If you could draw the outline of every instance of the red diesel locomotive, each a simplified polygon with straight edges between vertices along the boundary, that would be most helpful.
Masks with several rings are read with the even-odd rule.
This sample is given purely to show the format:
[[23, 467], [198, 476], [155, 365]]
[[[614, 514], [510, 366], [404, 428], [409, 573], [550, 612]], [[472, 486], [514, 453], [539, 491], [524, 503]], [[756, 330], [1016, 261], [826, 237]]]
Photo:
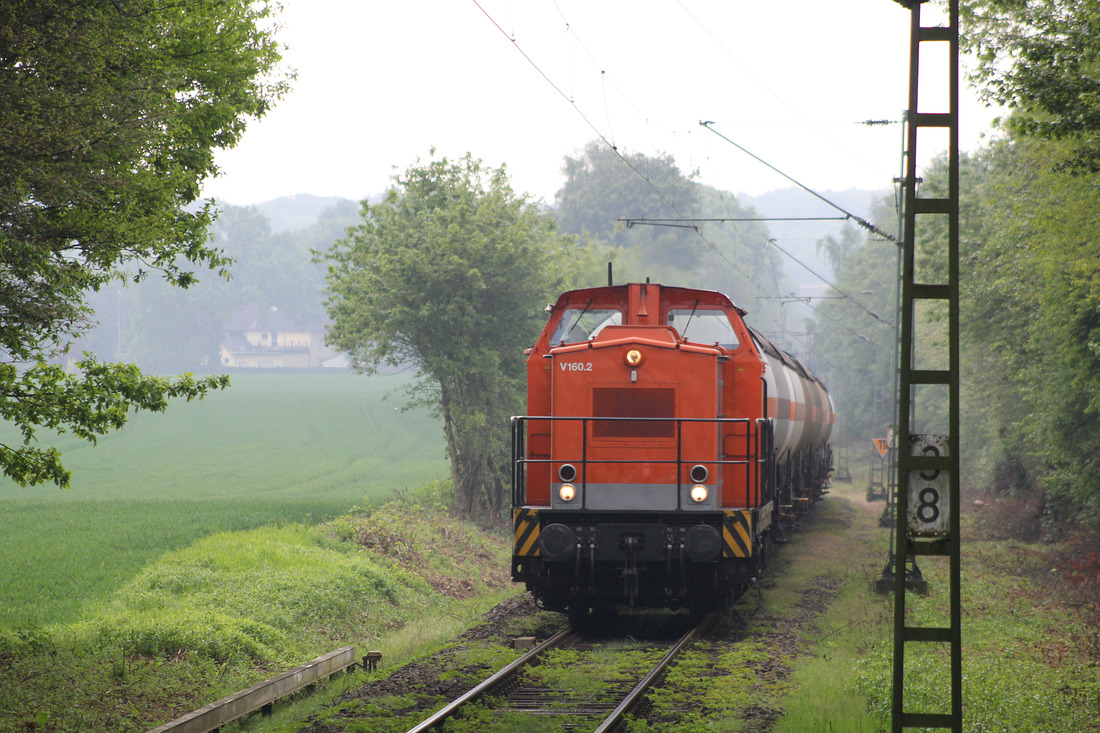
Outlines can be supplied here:
[[593, 608], [611, 606], [688, 607], [700, 612], [728, 605], [745, 589], [766, 561], [769, 548], [826, 487], [831, 467], [829, 437], [835, 413], [827, 390], [803, 365], [743, 323], [744, 312], [720, 292], [635, 283], [565, 292], [549, 309], [550, 318], [528, 356], [528, 415], [513, 419], [513, 581], [524, 583], [543, 607], [579, 617]]

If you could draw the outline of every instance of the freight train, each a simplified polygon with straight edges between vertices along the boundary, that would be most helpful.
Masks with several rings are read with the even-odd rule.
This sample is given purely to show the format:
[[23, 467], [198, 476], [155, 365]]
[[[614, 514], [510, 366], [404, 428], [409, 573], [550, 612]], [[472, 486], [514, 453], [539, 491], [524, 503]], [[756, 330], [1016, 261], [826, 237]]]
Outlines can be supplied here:
[[512, 419], [513, 582], [523, 582], [542, 607], [582, 619], [593, 610], [615, 606], [689, 608], [699, 613], [727, 606], [749, 586], [767, 561], [769, 551], [827, 489], [832, 462], [829, 438], [835, 415], [829, 392], [808, 369], [744, 323], [745, 312], [722, 293], [645, 282], [575, 290], [560, 295], [535, 345], [527, 351], [527, 414]]

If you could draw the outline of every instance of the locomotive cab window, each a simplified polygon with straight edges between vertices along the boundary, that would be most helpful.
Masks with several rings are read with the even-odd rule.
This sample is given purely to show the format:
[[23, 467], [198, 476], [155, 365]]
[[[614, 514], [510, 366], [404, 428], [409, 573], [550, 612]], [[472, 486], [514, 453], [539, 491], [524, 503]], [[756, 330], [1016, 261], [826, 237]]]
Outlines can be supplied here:
[[622, 315], [620, 311], [612, 309], [588, 308], [567, 308], [563, 312], [550, 340], [552, 346], [586, 341], [594, 337], [604, 328], [609, 325], [622, 325]]
[[725, 312], [719, 309], [692, 309], [675, 309], [668, 311], [666, 324], [676, 328], [681, 337], [692, 342], [709, 345], [716, 343], [728, 350], [736, 350], [739, 345], [739, 340]]

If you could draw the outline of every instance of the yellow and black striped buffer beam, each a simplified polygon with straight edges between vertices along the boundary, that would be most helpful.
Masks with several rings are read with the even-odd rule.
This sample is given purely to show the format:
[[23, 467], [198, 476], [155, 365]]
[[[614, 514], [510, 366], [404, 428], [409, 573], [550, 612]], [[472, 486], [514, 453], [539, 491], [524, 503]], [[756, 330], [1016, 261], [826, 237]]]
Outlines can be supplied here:
[[723, 522], [723, 538], [722, 557], [748, 558], [752, 556], [752, 515], [751, 510], [724, 511]]
[[538, 509], [514, 508], [514, 534], [513, 555], [523, 557], [536, 556], [540, 555], [538, 546], [539, 528]]

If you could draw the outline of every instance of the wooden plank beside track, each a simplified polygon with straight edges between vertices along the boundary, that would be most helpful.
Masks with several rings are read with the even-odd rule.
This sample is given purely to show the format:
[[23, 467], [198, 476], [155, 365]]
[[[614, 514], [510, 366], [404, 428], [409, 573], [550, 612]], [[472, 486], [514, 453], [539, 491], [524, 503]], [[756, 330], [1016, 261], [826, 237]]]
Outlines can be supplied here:
[[343, 647], [293, 669], [203, 707], [147, 732], [150, 733], [207, 733], [237, 718], [269, 705], [274, 701], [356, 664], [354, 647]]

